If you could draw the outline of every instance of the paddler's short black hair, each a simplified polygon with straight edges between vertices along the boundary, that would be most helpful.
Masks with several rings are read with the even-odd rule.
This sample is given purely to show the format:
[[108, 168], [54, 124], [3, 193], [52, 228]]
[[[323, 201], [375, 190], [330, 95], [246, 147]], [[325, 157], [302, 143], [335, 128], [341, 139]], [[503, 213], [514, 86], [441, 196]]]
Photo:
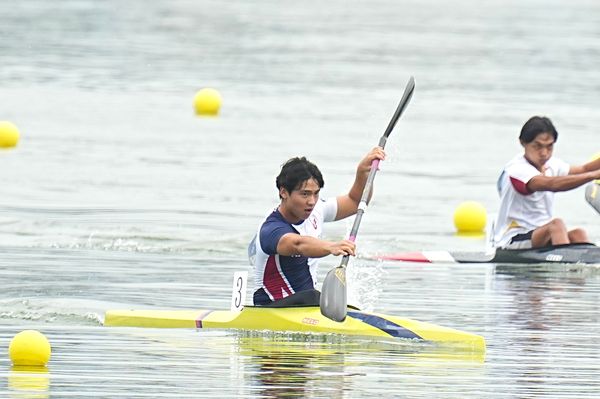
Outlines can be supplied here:
[[556, 142], [558, 137], [558, 133], [554, 126], [549, 118], [537, 116], [532, 116], [523, 126], [519, 138], [522, 143], [526, 144], [530, 143], [535, 140], [536, 136], [542, 133], [548, 133], [552, 135], [554, 139], [554, 142]]
[[276, 179], [276, 186], [278, 190], [284, 187], [290, 194], [293, 190], [301, 188], [302, 183], [312, 178], [316, 180], [316, 181], [321, 189], [324, 185], [324, 181], [321, 173], [317, 166], [304, 157], [294, 157], [285, 162], [282, 166], [281, 172]]

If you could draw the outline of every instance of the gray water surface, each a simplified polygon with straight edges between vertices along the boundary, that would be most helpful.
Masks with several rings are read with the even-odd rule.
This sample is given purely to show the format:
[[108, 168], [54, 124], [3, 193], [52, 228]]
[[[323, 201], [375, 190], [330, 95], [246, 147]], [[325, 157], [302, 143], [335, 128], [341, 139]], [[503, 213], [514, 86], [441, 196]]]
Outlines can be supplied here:
[[[18, 148], [0, 152], [0, 349], [0, 397], [292, 397], [597, 398], [600, 387], [599, 307], [600, 268], [593, 266], [393, 263], [370, 260], [369, 254], [424, 250], [482, 251], [484, 238], [455, 236], [452, 213], [461, 201], [477, 200], [492, 214], [498, 206], [494, 183], [502, 166], [520, 150], [517, 139], [522, 124], [533, 114], [550, 116], [560, 134], [555, 154], [573, 164], [583, 163], [598, 151], [600, 88], [600, 3], [593, 1], [343, 1], [318, 2], [116, 1], [50, 1], [0, 2], [0, 119], [14, 122], [22, 132]], [[324, 196], [334, 196], [349, 190], [358, 160], [379, 141], [410, 76], [416, 77], [416, 92], [386, 146], [388, 157], [376, 179], [374, 197], [360, 227], [358, 246], [361, 255], [349, 268], [350, 298], [362, 308], [443, 325], [485, 336], [486, 355], [446, 351], [414, 343], [388, 343], [348, 338], [248, 332], [106, 328], [101, 325], [107, 309], [229, 309], [232, 273], [247, 269], [246, 247], [260, 221], [278, 202], [273, 180], [286, 158], [303, 154], [319, 165], [325, 177]], [[52, 344], [53, 356], [46, 370], [27, 371], [12, 369], [6, 350], [13, 335], [31, 327], [44, 333]], [[556, 211], [571, 226], [584, 226], [594, 242], [600, 241], [599, 215], [584, 201], [583, 188], [557, 195]], [[192, 99], [197, 90], [210, 85], [224, 96], [220, 117], [203, 120], [192, 115]], [[348, 232], [352, 221], [342, 221], [326, 227], [326, 238], [340, 239]], [[329, 257], [321, 261], [320, 278], [341, 259]]]

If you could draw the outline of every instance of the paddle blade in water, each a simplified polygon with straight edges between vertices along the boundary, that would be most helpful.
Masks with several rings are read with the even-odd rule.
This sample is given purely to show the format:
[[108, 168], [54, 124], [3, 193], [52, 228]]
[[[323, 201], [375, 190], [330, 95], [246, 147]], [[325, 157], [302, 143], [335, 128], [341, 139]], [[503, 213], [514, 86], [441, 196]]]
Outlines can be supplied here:
[[325, 278], [320, 299], [320, 309], [322, 314], [332, 320], [339, 322], [341, 322], [345, 320], [347, 312], [347, 302], [346, 279], [345, 267], [341, 266], [330, 270]]

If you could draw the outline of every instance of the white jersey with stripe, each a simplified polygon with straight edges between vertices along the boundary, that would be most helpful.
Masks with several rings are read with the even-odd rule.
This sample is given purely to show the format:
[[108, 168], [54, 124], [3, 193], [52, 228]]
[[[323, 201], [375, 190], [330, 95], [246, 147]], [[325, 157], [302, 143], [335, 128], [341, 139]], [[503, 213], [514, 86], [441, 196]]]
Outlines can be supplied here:
[[298, 224], [291, 224], [286, 221], [276, 208], [261, 224], [256, 235], [249, 246], [250, 263], [254, 266], [255, 285], [254, 304], [263, 304], [286, 297], [296, 292], [316, 288], [317, 282], [317, 269], [318, 259], [301, 256], [284, 256], [276, 253], [277, 244], [282, 236], [288, 233], [295, 233], [306, 236], [321, 238], [323, 229], [323, 223], [334, 221], [337, 211], [337, 201], [335, 197], [326, 201], [320, 199], [307, 219]]
[[[548, 223], [553, 217], [554, 192], [548, 191], [542, 191], [530, 192], [527, 188], [527, 184], [533, 177], [543, 174], [527, 160], [524, 155], [519, 155], [511, 160], [505, 167], [498, 180], [497, 187], [501, 202], [494, 229], [494, 246], [499, 247], [505, 247], [515, 235], [526, 233]], [[544, 166], [544, 176], [563, 176], [568, 175], [570, 168], [569, 164], [557, 158], [551, 157]]]

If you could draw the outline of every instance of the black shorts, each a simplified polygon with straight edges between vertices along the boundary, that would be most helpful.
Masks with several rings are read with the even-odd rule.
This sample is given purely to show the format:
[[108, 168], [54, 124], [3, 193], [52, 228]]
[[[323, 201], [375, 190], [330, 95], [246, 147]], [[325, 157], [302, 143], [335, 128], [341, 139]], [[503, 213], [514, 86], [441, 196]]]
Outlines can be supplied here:
[[287, 297], [277, 300], [273, 302], [265, 303], [257, 303], [256, 298], [261, 296], [260, 294], [267, 295], [262, 288], [256, 291], [254, 296], [255, 300], [254, 302], [255, 306], [273, 307], [312, 306], [319, 306], [320, 298], [320, 292], [314, 289], [301, 291], [293, 294]]
[[512, 237], [510, 241], [504, 248], [509, 249], [528, 249], [532, 248], [531, 238], [534, 231], [535, 230], [531, 230], [530, 232], [518, 234]]

